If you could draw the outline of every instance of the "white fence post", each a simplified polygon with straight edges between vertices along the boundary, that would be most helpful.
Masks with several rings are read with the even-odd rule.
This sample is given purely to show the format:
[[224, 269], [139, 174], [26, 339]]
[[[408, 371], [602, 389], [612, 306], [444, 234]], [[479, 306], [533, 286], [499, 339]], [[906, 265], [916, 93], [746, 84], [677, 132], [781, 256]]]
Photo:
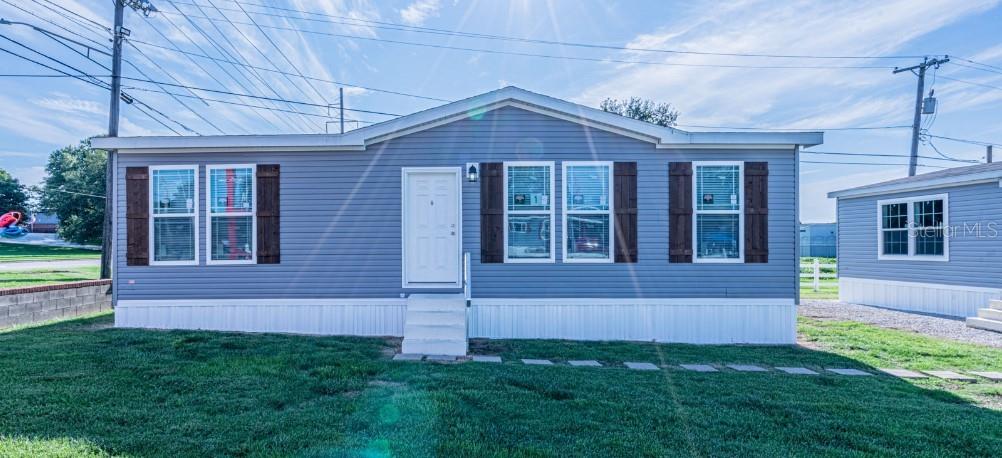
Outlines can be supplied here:
[[813, 263], [813, 291], [818, 292], [820, 288], [820, 262], [818, 258], [814, 258]]

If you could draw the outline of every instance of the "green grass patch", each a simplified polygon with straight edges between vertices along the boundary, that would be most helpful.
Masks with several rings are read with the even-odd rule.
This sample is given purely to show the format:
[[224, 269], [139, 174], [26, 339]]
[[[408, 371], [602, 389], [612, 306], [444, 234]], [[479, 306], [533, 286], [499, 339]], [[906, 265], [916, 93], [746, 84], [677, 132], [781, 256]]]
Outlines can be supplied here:
[[[757, 374], [727, 372], [702, 374], [670, 369], [654, 372], [629, 371], [620, 367], [589, 368], [525, 366], [513, 358], [596, 359], [620, 365], [623, 361], [741, 363], [815, 367], [858, 367], [885, 363], [888, 354], [906, 357], [903, 347], [921, 342], [902, 337], [894, 340], [894, 351], [884, 350], [883, 333], [836, 323], [804, 321], [805, 333], [823, 351], [791, 346], [705, 346], [638, 343], [500, 340], [472, 342], [474, 350], [504, 355], [506, 364], [443, 364], [390, 362], [396, 341], [375, 338], [323, 337], [177, 331], [150, 331], [108, 328], [112, 317], [104, 316], [0, 333], [0, 456], [121, 455], [162, 456], [280, 455], [315, 456], [700, 456], [873, 455], [993, 456], [1002, 448], [1002, 411], [981, 407], [954, 385], [936, 382], [913, 383], [889, 377], [792, 376], [774, 372]], [[999, 369], [1002, 358], [977, 346], [962, 346], [966, 349], [922, 356], [928, 358]]]
[[39, 286], [69, 282], [89, 280], [94, 280], [99, 278], [100, 266], [86, 266], [82, 267], [51, 269], [46, 269], [19, 271], [0, 271], [0, 288], [5, 288]]
[[99, 259], [101, 255], [101, 251], [66, 247], [59, 247], [9, 243], [0, 243], [0, 263], [11, 262], [38, 261], [73, 260], [78, 259]]
[[818, 291], [814, 291], [813, 285], [813, 281], [808, 279], [802, 279], [800, 283], [800, 288], [801, 299], [828, 300], [837, 300], [839, 296], [839, 289], [837, 285], [830, 282], [837, 281], [832, 279], [827, 280], [828, 284], [822, 283], [819, 287]]

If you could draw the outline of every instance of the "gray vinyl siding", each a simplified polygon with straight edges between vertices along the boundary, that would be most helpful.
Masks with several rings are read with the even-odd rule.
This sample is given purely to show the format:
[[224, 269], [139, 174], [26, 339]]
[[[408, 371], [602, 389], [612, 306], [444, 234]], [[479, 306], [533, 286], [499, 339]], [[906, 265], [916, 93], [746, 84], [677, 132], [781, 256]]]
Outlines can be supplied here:
[[[1002, 254], [1002, 191], [996, 182], [856, 198], [843, 198], [838, 201], [839, 274], [847, 277], [985, 287], [1002, 288], [1002, 263], [998, 262]], [[949, 243], [949, 261], [877, 260], [877, 200], [937, 194], [948, 194], [948, 219], [952, 236]]]
[[[472, 256], [472, 295], [478, 298], [667, 298], [690, 297], [795, 298], [796, 286], [795, 162], [792, 150], [656, 150], [652, 144], [508, 106], [474, 119], [467, 119], [373, 145], [360, 152], [120, 154], [118, 164], [118, 229], [117, 257], [119, 299], [399, 297], [400, 293], [429, 292], [401, 287], [401, 167], [463, 166], [468, 162], [538, 160], [555, 161], [557, 204], [554, 221], [557, 244], [556, 264], [479, 264], [479, 183], [463, 183], [463, 248]], [[696, 160], [769, 161], [769, 264], [668, 264], [668, 162]], [[562, 258], [561, 160], [637, 161], [638, 165], [638, 264], [564, 264]], [[281, 164], [281, 265], [205, 266], [205, 164], [270, 163]], [[128, 166], [201, 164], [200, 266], [125, 266], [124, 169]]]

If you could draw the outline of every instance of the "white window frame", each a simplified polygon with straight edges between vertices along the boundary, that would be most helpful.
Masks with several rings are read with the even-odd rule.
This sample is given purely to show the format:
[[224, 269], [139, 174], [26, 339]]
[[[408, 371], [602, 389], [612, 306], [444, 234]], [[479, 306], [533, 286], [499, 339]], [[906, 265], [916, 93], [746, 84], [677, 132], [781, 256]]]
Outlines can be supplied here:
[[[878, 200], [876, 205], [877, 219], [876, 225], [877, 233], [877, 258], [881, 261], [925, 261], [944, 262], [949, 261], [949, 243], [950, 239], [949, 220], [949, 193]], [[943, 200], [943, 255], [916, 255], [916, 244], [918, 227], [914, 226], [914, 202]], [[884, 237], [884, 230], [882, 226], [882, 209], [884, 205], [906, 203], [907, 213], [906, 229], [907, 229], [908, 255], [883, 255]]]
[[[149, 205], [148, 239], [149, 266], [186, 266], [199, 265], [200, 256], [199, 221], [200, 210], [199, 201], [200, 190], [199, 183], [199, 165], [158, 165], [149, 167], [148, 193]], [[179, 214], [165, 214], [157, 215], [154, 210], [154, 172], [159, 170], [192, 170], [194, 190], [193, 195], [193, 213]], [[189, 261], [156, 261], [155, 240], [155, 219], [160, 218], [182, 218], [193, 217], [194, 259]]]
[[[615, 251], [615, 236], [614, 229], [615, 225], [614, 192], [614, 163], [610, 161], [563, 161], [561, 173], [562, 185], [562, 199], [561, 204], [563, 209], [562, 217], [563, 263], [610, 263], [614, 261]], [[570, 206], [567, 202], [568, 190], [567, 168], [577, 166], [606, 166], [608, 170], [608, 210], [570, 210]], [[569, 233], [567, 220], [570, 214], [577, 215], [608, 215], [609, 219], [608, 231], [609, 253], [608, 258], [572, 258], [567, 247]]]
[[[508, 161], [503, 163], [504, 220], [503, 225], [504, 263], [555, 263], [556, 255], [556, 232], [554, 223], [555, 211], [558, 201], [555, 191], [555, 178], [556, 169], [554, 161]], [[509, 193], [508, 188], [509, 168], [521, 166], [544, 166], [550, 169], [549, 178], [550, 190], [549, 201], [550, 253], [549, 258], [509, 258], [508, 250], [509, 246], [508, 240], [509, 236], [509, 215], [542, 215], [548, 212], [531, 210], [517, 210], [509, 211]]]
[[[256, 164], [213, 164], [206, 166], [205, 178], [206, 182], [206, 205], [207, 219], [205, 239], [207, 244], [206, 257], [206, 265], [249, 265], [257, 263], [257, 200], [256, 191], [257, 187]], [[233, 217], [250, 216], [252, 221], [251, 234], [251, 241], [252, 255], [250, 260], [212, 260], [212, 222], [214, 217], [229, 216]], [[212, 170], [227, 169], [247, 168], [251, 169], [252, 182], [251, 193], [251, 212], [225, 212], [215, 213], [212, 209], [212, 183], [211, 178]]]
[[[693, 175], [692, 184], [692, 206], [693, 210], [692, 231], [693, 263], [713, 263], [736, 264], [745, 263], [744, 224], [745, 216], [744, 187], [744, 161], [692, 161], [692, 168]], [[698, 228], [698, 217], [702, 214], [738, 214], [738, 238], [737, 242], [739, 258], [700, 258], [698, 241], [699, 237]], [[699, 210], [699, 203], [702, 197], [697, 192], [699, 179], [698, 166], [738, 166], [738, 179], [737, 200], [739, 205], [737, 210]]]

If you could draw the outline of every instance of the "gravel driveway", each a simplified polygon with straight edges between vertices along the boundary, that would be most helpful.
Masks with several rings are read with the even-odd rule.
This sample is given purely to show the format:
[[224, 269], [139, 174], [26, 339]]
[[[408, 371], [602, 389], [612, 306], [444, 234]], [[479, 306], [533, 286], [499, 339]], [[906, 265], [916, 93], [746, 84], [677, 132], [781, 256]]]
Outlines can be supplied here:
[[1002, 333], [981, 330], [967, 327], [963, 319], [903, 312], [894, 310], [827, 300], [804, 300], [798, 309], [798, 315], [819, 319], [853, 321], [861, 322], [887, 328], [911, 331], [935, 337], [1002, 348]]

